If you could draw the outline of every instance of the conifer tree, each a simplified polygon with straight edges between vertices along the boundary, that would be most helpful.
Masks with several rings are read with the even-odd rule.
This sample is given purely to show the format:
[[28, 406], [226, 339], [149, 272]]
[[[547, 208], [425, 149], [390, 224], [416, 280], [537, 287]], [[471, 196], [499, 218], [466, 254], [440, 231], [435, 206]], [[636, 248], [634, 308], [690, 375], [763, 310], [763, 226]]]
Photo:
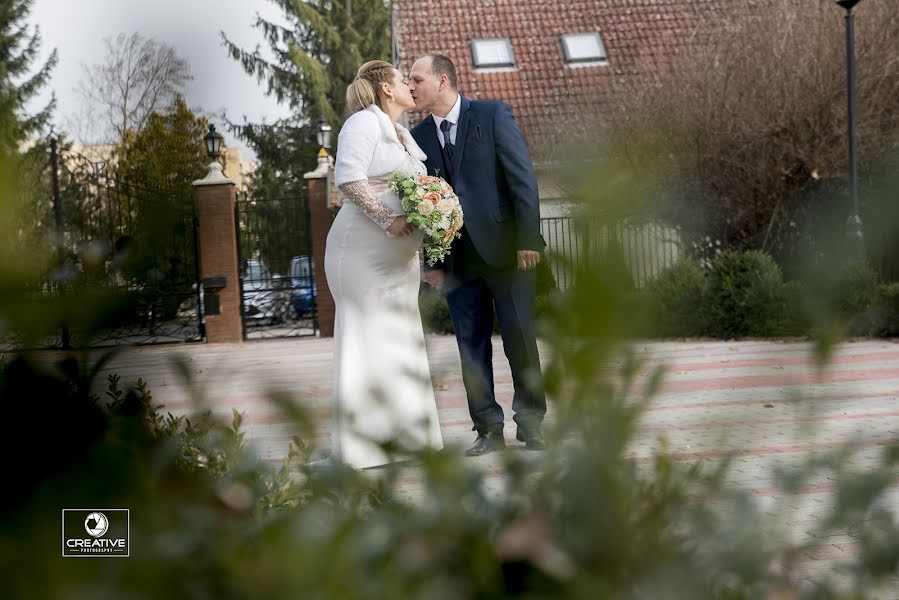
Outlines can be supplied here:
[[15, 125], [6, 129], [0, 142], [8, 147], [13, 146], [27, 139], [43, 129], [51, 118], [55, 105], [55, 98], [51, 99], [46, 106], [31, 115], [26, 112], [26, 105], [36, 97], [49, 80], [51, 71], [58, 61], [55, 49], [45, 63], [35, 70], [33, 64], [38, 55], [42, 41], [39, 28], [29, 26], [27, 20], [32, 7], [32, 0], [0, 0], [0, 110], [7, 119], [11, 115]]
[[390, 11], [386, 0], [270, 0], [282, 10], [285, 24], [280, 24], [258, 17], [255, 27], [261, 30], [274, 58], [270, 61], [263, 58], [258, 49], [248, 51], [240, 48], [222, 34], [227, 49], [232, 58], [239, 61], [246, 72], [265, 82], [268, 94], [272, 94], [280, 101], [286, 101], [296, 114], [314, 122], [323, 115], [337, 130], [345, 117], [345, 90], [363, 61], [378, 59], [389, 60], [391, 52]]

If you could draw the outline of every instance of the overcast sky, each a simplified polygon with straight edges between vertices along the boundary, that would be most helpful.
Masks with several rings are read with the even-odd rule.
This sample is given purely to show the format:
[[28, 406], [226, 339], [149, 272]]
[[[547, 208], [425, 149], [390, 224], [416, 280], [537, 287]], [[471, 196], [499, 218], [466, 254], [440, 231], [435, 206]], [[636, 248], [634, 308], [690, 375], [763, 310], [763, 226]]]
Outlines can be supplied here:
[[[287, 109], [264, 95], [264, 87], [245, 73], [237, 62], [228, 57], [221, 43], [219, 32], [224, 31], [231, 40], [248, 49], [262, 43], [262, 33], [252, 27], [257, 13], [269, 19], [280, 20], [280, 11], [269, 0], [34, 0], [30, 21], [40, 27], [43, 40], [41, 57], [44, 61], [54, 47], [58, 50], [59, 60], [45, 94], [34, 105], [46, 103], [52, 88], [58, 100], [55, 122], [58, 130], [64, 128], [66, 118], [79, 114], [81, 99], [75, 90], [83, 73], [82, 64], [102, 63], [105, 51], [103, 38], [136, 31], [172, 46], [189, 62], [194, 78], [186, 92], [187, 101], [192, 108], [199, 108], [209, 113], [224, 111], [231, 120], [239, 121], [244, 114], [252, 121], [272, 121], [287, 114]], [[240, 141], [225, 133], [229, 145], [246, 149]]]

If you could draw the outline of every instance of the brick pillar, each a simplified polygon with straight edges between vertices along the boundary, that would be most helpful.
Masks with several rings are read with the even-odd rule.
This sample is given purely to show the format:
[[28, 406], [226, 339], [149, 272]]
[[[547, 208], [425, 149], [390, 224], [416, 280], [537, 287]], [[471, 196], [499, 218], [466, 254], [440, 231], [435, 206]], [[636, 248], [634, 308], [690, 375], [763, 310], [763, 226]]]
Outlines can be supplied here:
[[206, 338], [208, 342], [243, 342], [243, 334], [240, 310], [240, 286], [238, 271], [238, 259], [235, 216], [236, 191], [234, 181], [223, 177], [221, 165], [213, 161], [206, 178], [194, 182], [198, 221], [200, 277], [204, 287], [204, 303], [208, 310], [204, 313]]
[[333, 337], [334, 333], [335, 305], [325, 275], [324, 263], [326, 239], [340, 203], [335, 200], [336, 195], [333, 190], [331, 159], [325, 150], [319, 152], [318, 167], [304, 176], [308, 183], [308, 201], [312, 250], [315, 281], [317, 290], [316, 303], [319, 333], [321, 337]]

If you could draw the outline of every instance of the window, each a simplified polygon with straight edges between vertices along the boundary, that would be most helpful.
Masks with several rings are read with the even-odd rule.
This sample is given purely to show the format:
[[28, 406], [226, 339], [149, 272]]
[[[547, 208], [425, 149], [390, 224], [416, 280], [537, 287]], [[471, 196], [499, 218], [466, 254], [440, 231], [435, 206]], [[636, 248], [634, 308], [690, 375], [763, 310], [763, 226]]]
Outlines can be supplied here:
[[475, 68], [502, 68], [515, 67], [515, 61], [510, 40], [507, 38], [499, 38], [497, 39], [480, 39], [471, 41], [471, 48], [474, 65]]
[[607, 63], [607, 56], [601, 39], [599, 33], [585, 33], [581, 34], [568, 34], [561, 36], [561, 42], [566, 63], [571, 64], [581, 64], [585, 63], [594, 64], [603, 64]]

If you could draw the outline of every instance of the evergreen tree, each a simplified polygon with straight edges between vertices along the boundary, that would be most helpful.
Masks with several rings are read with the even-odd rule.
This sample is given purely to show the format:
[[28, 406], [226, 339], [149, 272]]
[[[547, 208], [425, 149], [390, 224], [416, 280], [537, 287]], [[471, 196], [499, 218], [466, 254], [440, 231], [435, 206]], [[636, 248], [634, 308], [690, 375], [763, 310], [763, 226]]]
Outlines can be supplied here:
[[270, 0], [283, 10], [285, 25], [277, 24], [258, 16], [255, 26], [262, 31], [274, 57], [271, 61], [262, 58], [258, 50], [248, 51], [236, 46], [222, 33], [229, 54], [242, 65], [246, 72], [267, 83], [267, 94], [274, 94], [279, 101], [286, 101], [301, 119], [314, 124], [322, 114], [337, 130], [345, 115], [345, 89], [364, 60], [389, 59], [391, 52], [390, 11], [386, 0]]
[[195, 116], [179, 93], [167, 111], [150, 113], [143, 130], [136, 132], [126, 132], [124, 144], [117, 149], [118, 161], [118, 214], [128, 215], [133, 224], [128, 242], [133, 244], [133, 258], [129, 265], [127, 276], [150, 283], [154, 278], [166, 289], [174, 288], [181, 291], [194, 280], [193, 198], [194, 194], [192, 182], [205, 176], [208, 161], [202, 141], [207, 125], [206, 118]]
[[391, 52], [390, 11], [386, 0], [271, 0], [282, 10], [283, 20], [278, 24], [259, 17], [254, 26], [262, 31], [273, 59], [265, 60], [258, 49], [250, 51], [238, 47], [222, 34], [228, 53], [241, 64], [245, 71], [266, 84], [266, 93], [289, 105], [293, 116], [274, 123], [229, 123], [231, 130], [246, 141], [256, 154], [258, 167], [247, 179], [249, 196], [256, 201], [241, 218], [242, 247], [261, 256], [273, 271], [287, 272], [287, 258], [304, 250], [306, 230], [305, 214], [285, 213], [285, 208], [306, 195], [303, 174], [315, 168], [317, 147], [314, 134], [320, 117], [324, 116], [337, 132], [345, 117], [345, 93], [359, 66], [369, 59], [389, 59]]
[[274, 58], [270, 61], [263, 58], [258, 49], [247, 51], [234, 44], [222, 33], [228, 52], [250, 74], [265, 82], [267, 92], [291, 107], [293, 116], [273, 124], [231, 123], [232, 131], [247, 141], [256, 153], [259, 167], [248, 183], [251, 194], [261, 200], [303, 196], [304, 190], [303, 174], [315, 167], [314, 131], [322, 115], [337, 132], [345, 117], [345, 91], [359, 66], [366, 60], [390, 58], [391, 51], [390, 10], [385, 0], [271, 0], [282, 10], [285, 24], [277, 24], [259, 17], [255, 26], [262, 31]]
[[51, 71], [57, 62], [57, 55], [55, 49], [42, 67], [32, 74], [32, 64], [39, 53], [41, 38], [38, 27], [31, 29], [25, 21], [31, 10], [32, 0], [0, 0], [0, 111], [5, 115], [13, 115], [16, 124], [6, 130], [0, 143], [8, 146], [18, 144], [43, 129], [51, 117], [55, 104], [55, 97], [44, 108], [33, 114], [26, 114], [25, 105], [36, 96], [47, 82]]
[[174, 101], [165, 111], [151, 113], [140, 131], [126, 131], [123, 147], [116, 149], [120, 157], [119, 175], [126, 184], [178, 198], [185, 203], [192, 203], [193, 193], [192, 181], [204, 177], [208, 161], [202, 139], [207, 129], [207, 119], [194, 115], [180, 94], [176, 94]]

